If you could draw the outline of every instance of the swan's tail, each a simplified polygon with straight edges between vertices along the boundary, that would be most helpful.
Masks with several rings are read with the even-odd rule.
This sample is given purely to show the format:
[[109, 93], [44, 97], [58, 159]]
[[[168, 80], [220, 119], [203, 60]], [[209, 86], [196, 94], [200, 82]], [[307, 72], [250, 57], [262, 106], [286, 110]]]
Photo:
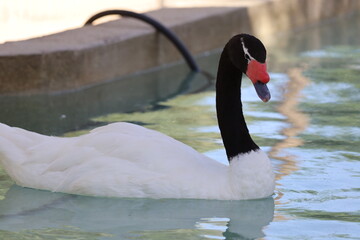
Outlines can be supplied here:
[[10, 176], [14, 180], [18, 179], [17, 175], [21, 174], [22, 165], [27, 161], [28, 157], [27, 151], [33, 146], [42, 141], [45, 136], [18, 128], [11, 127], [7, 125], [0, 123], [0, 164]]
[[4, 138], [20, 147], [21, 148], [25, 148], [30, 147], [40, 141], [44, 138], [44, 135], [39, 134], [19, 128], [13, 127], [11, 127], [5, 124], [1, 123], [0, 124], [0, 137]]

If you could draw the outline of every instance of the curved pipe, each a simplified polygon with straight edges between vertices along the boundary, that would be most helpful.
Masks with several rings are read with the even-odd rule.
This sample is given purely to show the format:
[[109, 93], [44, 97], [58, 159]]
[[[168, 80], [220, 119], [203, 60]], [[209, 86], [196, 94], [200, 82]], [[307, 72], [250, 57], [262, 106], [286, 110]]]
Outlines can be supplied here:
[[102, 17], [110, 15], [120, 15], [126, 17], [130, 17], [138, 19], [147, 23], [151, 25], [157, 30], [167, 37], [176, 47], [178, 49], [185, 59], [189, 67], [190, 67], [192, 71], [199, 72], [199, 68], [193, 57], [191, 55], [187, 49], [184, 45], [177, 37], [172, 31], [156, 20], [146, 15], [133, 12], [124, 10], [107, 10], [109, 11], [104, 11], [97, 14], [93, 16], [89, 19], [86, 21], [85, 25], [90, 25], [96, 20]]

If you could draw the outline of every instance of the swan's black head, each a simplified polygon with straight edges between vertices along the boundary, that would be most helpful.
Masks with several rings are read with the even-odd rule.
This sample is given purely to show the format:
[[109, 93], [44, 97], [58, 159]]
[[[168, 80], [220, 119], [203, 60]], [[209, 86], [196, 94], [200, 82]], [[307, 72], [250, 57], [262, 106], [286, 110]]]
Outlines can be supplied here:
[[232, 63], [240, 70], [247, 75], [252, 82], [260, 99], [265, 102], [269, 101], [270, 97], [270, 93], [266, 85], [270, 80], [266, 65], [266, 50], [264, 46], [260, 40], [253, 36], [248, 34], [240, 34], [233, 37], [228, 43], [226, 47], [228, 55], [230, 58]]

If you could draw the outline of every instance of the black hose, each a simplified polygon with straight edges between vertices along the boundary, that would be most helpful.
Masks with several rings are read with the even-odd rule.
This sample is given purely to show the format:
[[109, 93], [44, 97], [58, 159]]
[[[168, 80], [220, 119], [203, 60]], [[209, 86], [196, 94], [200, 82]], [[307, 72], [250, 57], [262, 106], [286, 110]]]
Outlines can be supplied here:
[[157, 30], [163, 34], [173, 43], [183, 56], [188, 65], [192, 71], [198, 72], [201, 70], [200, 69], [192, 56], [184, 45], [177, 37], [172, 31], [156, 20], [146, 15], [124, 10], [108, 10], [99, 13], [93, 16], [88, 20], [86, 21], [85, 25], [90, 25], [96, 20], [102, 17], [110, 15], [120, 15], [126, 17], [130, 17], [138, 19], [143, 21], [151, 25]]

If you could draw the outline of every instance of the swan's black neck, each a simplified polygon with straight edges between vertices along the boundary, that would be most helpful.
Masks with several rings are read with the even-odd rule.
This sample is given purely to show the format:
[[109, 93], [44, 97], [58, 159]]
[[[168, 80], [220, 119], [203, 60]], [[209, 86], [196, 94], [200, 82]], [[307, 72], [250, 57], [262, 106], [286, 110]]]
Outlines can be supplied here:
[[[250, 135], [243, 115], [241, 97], [241, 90], [242, 72], [246, 72], [246, 63], [245, 59], [241, 59], [242, 57], [243, 51], [240, 44], [236, 44], [241, 48], [234, 49], [229, 42], [225, 47], [224, 51], [222, 52], [219, 64], [216, 86], [216, 105], [218, 122], [224, 144], [229, 161], [237, 155], [259, 149], [259, 147], [255, 144]], [[231, 55], [234, 53], [239, 61], [236, 63], [237, 67], [234, 65], [234, 61]]]

